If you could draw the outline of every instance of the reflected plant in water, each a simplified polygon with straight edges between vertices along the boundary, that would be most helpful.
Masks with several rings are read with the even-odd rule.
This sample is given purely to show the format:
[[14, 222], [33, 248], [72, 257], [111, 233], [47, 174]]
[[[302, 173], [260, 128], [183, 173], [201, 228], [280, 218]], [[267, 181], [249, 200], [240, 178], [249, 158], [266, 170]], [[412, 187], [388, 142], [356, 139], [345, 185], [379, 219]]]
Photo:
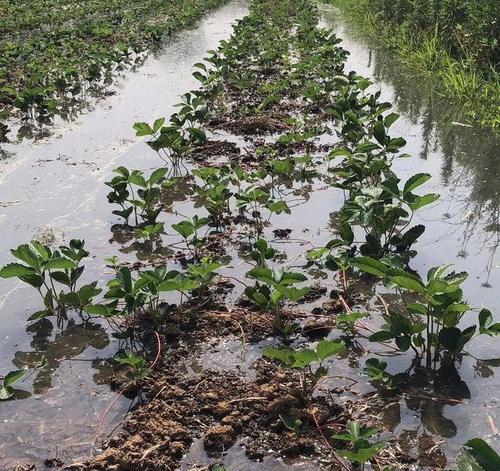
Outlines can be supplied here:
[[392, 390], [396, 389], [400, 386], [404, 379], [404, 375], [400, 373], [393, 375], [386, 372], [387, 362], [382, 361], [375, 358], [370, 358], [366, 360], [364, 370], [363, 368], [364, 373], [368, 375], [374, 382], [381, 385], [386, 389]]

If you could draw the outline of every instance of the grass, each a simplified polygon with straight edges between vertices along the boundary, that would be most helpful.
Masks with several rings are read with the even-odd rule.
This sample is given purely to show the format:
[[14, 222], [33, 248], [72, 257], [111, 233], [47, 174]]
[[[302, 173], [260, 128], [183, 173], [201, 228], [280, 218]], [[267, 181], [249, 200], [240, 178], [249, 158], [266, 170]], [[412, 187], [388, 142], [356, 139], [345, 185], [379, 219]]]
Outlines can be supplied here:
[[142, 52], [164, 37], [191, 25], [209, 9], [222, 4], [227, 0], [82, 0], [78, 2], [71, 0], [21, 0], [14, 2], [7, 0], [0, 0], [0, 121], [6, 118], [14, 111], [31, 118], [43, 117], [57, 112], [64, 98], [73, 98], [82, 94], [88, 85], [96, 82], [109, 83], [112, 79], [113, 71], [117, 64], [133, 60], [135, 54]]
[[408, 22], [399, 23], [382, 19], [383, 14], [374, 11], [369, 0], [322, 0], [338, 7], [347, 21], [355, 26], [362, 35], [374, 41], [379, 45], [394, 50], [395, 60], [412, 69], [412, 73], [432, 80], [434, 91], [462, 107], [466, 117], [471, 122], [487, 127], [500, 128], [500, 71], [489, 63], [480, 65], [474, 54], [463, 47], [459, 56], [453, 56], [442, 40], [437, 25], [432, 29], [420, 30]]

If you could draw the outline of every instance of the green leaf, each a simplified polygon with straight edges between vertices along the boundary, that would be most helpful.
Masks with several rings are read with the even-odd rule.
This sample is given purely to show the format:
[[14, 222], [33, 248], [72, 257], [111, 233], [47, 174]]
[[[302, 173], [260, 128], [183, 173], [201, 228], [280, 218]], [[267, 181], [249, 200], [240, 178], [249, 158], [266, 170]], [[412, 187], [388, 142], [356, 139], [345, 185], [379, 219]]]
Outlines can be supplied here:
[[370, 257], [358, 257], [353, 260], [353, 265], [357, 267], [360, 270], [375, 276], [384, 277], [388, 268], [386, 265], [379, 261]]
[[352, 243], [354, 239], [354, 234], [350, 225], [346, 223], [343, 223], [340, 228], [339, 233], [341, 237], [346, 243], [348, 245], [352, 244]]
[[374, 342], [384, 342], [392, 339], [396, 336], [395, 335], [388, 331], [382, 330], [373, 334], [369, 337], [369, 341]]
[[374, 444], [367, 448], [363, 448], [356, 451], [344, 450], [336, 450], [340, 455], [349, 460], [353, 462], [361, 463], [365, 463], [375, 456], [378, 452], [384, 445], [383, 441]]
[[336, 355], [340, 353], [345, 350], [345, 344], [341, 340], [327, 341], [329, 340], [324, 340], [319, 342], [316, 349], [318, 357], [322, 361], [331, 356]]
[[431, 175], [427, 173], [419, 173], [414, 175], [408, 179], [404, 186], [403, 194], [405, 195], [423, 184], [431, 178]]
[[65, 269], [63, 270], [75, 268], [76, 264], [72, 260], [63, 258], [55, 258], [51, 260], [50, 260], [44, 264], [43, 268], [46, 270], [59, 269]]
[[297, 302], [305, 296], [309, 292], [310, 288], [306, 287], [301, 288], [287, 287], [281, 285], [277, 285], [276, 290], [284, 297], [288, 300], [292, 302]]
[[133, 125], [133, 128], [136, 132], [136, 136], [141, 137], [153, 134], [153, 130], [147, 123], [143, 122], [138, 122]]
[[360, 438], [360, 425], [358, 421], [348, 421], [347, 425], [347, 429], [349, 432], [353, 440], [354, 441]]
[[54, 279], [54, 280], [66, 286], [70, 286], [71, 282], [70, 278], [68, 274], [64, 272], [54, 272], [49, 275]]
[[284, 364], [288, 366], [293, 363], [293, 357], [292, 359], [293, 350], [289, 348], [283, 348], [265, 347], [262, 352], [263, 356], [277, 360]]
[[131, 272], [129, 268], [127, 267], [120, 267], [118, 272], [122, 282], [124, 291], [127, 293], [131, 293], [133, 289], [132, 282]]
[[37, 274], [33, 268], [24, 266], [24, 265], [17, 263], [10, 263], [2, 268], [0, 271], [0, 277], [5, 278], [20, 277], [32, 275]]
[[483, 440], [479, 438], [474, 438], [465, 443], [463, 452], [458, 459], [458, 471], [498, 471], [500, 468], [500, 456]]
[[396, 113], [389, 113], [384, 119], [384, 123], [386, 128], [388, 129], [399, 117], [400, 116]]
[[413, 212], [417, 211], [419, 209], [436, 201], [440, 198], [439, 194], [430, 193], [420, 197], [417, 197], [414, 202], [408, 205]]
[[411, 291], [421, 294], [425, 294], [426, 292], [425, 286], [420, 282], [413, 278], [408, 276], [393, 276], [389, 278], [398, 286]]
[[26, 263], [31, 267], [35, 268], [35, 269], [39, 267], [40, 261], [35, 253], [32, 249], [28, 244], [22, 244], [16, 249], [11, 250], [12, 255], [18, 259]]
[[311, 364], [319, 361], [317, 354], [314, 350], [306, 348], [299, 351], [297, 351], [293, 354], [293, 358], [294, 362], [291, 366], [294, 368], [302, 368], [310, 365]]
[[153, 185], [159, 182], [166, 174], [168, 170], [167, 168], [160, 168], [156, 170], [150, 175], [148, 182], [149, 181], [149, 185]]
[[491, 312], [487, 309], [482, 308], [479, 314], [479, 321], [480, 327], [484, 328], [488, 328], [491, 324], [493, 320], [493, 317]]
[[397, 152], [399, 148], [400, 148], [406, 145], [406, 140], [401, 137], [397, 137], [399, 138], [394, 138], [390, 140], [386, 147], [387, 151], [393, 152]]
[[171, 227], [185, 239], [186, 239], [195, 232], [195, 230], [191, 222], [189, 221], [180, 221], [182, 222], [176, 224], [172, 224]]
[[307, 281], [307, 277], [301, 273], [293, 272], [284, 272], [283, 275], [281, 282], [283, 283], [290, 284], [295, 284], [295, 283]]
[[85, 312], [91, 315], [95, 315], [105, 317], [109, 317], [113, 315], [114, 313], [114, 309], [108, 306], [100, 304], [94, 304], [92, 305], [88, 305], [84, 307]]
[[11, 398], [14, 394], [14, 390], [11, 385], [13, 384], [26, 374], [26, 369], [21, 370], [17, 370], [9, 372], [5, 377], [3, 381], [3, 384], [0, 388], [0, 400], [7, 400]]
[[378, 122], [377, 120], [373, 127], [373, 134], [376, 140], [382, 145], [384, 145], [386, 141], [386, 136], [384, 123], [383, 122], [379, 120]]
[[45, 260], [49, 259], [51, 254], [50, 249], [36, 241], [32, 241], [31, 244], [42, 258]]
[[252, 278], [267, 284], [273, 284], [273, 276], [271, 270], [261, 267], [256, 267], [248, 272], [247, 275]]
[[[165, 121], [165, 118], [159, 118], [155, 120], [153, 125], [152, 132], [153, 134], [157, 132], [163, 125]], [[137, 123], [140, 124], [142, 123]]]
[[20, 369], [22, 370], [17, 370], [9, 372], [5, 377], [3, 382], [5, 387], [9, 387], [20, 379], [26, 374], [26, 370], [24, 369]]
[[407, 306], [408, 311], [410, 311], [410, 312], [422, 315], [426, 315], [427, 313], [427, 308], [425, 305], [418, 303], [412, 303]]
[[142, 188], [146, 188], [147, 184], [142, 172], [138, 171], [134, 171], [130, 174], [129, 178], [129, 182]]

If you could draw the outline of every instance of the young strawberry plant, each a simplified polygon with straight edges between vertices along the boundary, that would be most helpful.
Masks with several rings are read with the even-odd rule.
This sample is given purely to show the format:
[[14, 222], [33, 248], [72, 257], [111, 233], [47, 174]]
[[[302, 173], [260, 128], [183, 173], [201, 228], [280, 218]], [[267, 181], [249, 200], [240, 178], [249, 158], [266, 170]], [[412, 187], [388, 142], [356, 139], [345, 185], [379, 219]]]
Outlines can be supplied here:
[[361, 466], [361, 469], [365, 469], [365, 464], [371, 460], [384, 446], [384, 442], [370, 442], [368, 439], [377, 433], [377, 429], [373, 427], [362, 428], [358, 421], [349, 421], [347, 424], [346, 431], [343, 433], [333, 435], [333, 439], [345, 442], [349, 445], [349, 448], [336, 450], [337, 453], [351, 462]]
[[255, 286], [250, 286], [245, 289], [245, 293], [248, 298], [263, 310], [272, 312], [274, 315], [274, 327], [279, 332], [283, 330], [282, 307], [282, 301], [285, 299], [292, 302], [297, 302], [309, 291], [308, 287], [297, 288], [292, 285], [308, 280], [303, 274], [299, 273], [285, 271], [283, 268], [276, 268], [256, 267], [248, 272], [247, 276], [256, 280]]
[[[344, 351], [345, 347], [344, 343], [339, 340], [330, 341], [324, 340], [318, 343], [315, 349], [308, 348], [298, 349], [294, 349], [286, 347], [280, 348], [268, 347], [263, 350], [263, 355], [269, 358], [276, 360], [286, 368], [297, 369], [300, 373], [301, 397], [305, 403], [309, 401], [320, 380], [328, 374], [328, 370], [324, 365], [325, 360]], [[313, 369], [313, 364], [317, 364], [317, 368]]]
[[[42, 298], [45, 309], [32, 315], [29, 320], [33, 320], [54, 314], [65, 316], [68, 309], [74, 309], [80, 312], [91, 303], [93, 298], [101, 292], [97, 287], [97, 281], [77, 288], [77, 283], [85, 268], [80, 262], [90, 254], [84, 249], [85, 241], [74, 239], [66, 246], [60, 246], [56, 251], [36, 241], [21, 245], [16, 249], [11, 250], [12, 255], [22, 263], [11, 263], [0, 269], [0, 278], [16, 278], [36, 289]], [[57, 286], [61, 284], [63, 288]]]

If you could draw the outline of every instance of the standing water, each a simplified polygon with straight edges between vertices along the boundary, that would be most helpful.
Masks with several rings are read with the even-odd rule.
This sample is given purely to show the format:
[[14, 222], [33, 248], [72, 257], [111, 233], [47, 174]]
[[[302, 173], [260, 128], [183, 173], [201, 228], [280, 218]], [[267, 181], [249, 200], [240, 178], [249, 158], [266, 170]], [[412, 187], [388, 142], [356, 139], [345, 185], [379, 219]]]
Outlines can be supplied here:
[[[61, 124], [47, 140], [3, 146], [0, 163], [0, 266], [10, 262], [9, 249], [35, 238], [56, 245], [73, 238], [85, 239], [88, 249], [96, 258], [87, 264], [85, 276], [90, 280], [105, 278], [104, 258], [112, 254], [109, 229], [114, 222], [107, 203], [105, 181], [109, 180], [113, 168], [123, 165], [146, 169], [156, 165], [156, 158], [144, 143], [135, 138], [132, 123], [172, 114], [181, 95], [198, 83], [191, 75], [193, 64], [202, 60], [207, 50], [216, 48], [219, 41], [230, 35], [234, 21], [247, 13], [247, 2], [237, 0], [205, 17], [196, 29], [182, 33], [115, 87], [116, 94], [98, 103], [93, 111], [80, 117], [76, 122]], [[0, 403], [0, 469], [7, 469], [22, 463], [42, 463], [47, 456], [60, 458], [65, 462], [90, 451], [100, 415], [114, 395], [104, 383], [111, 370], [104, 360], [114, 355], [120, 347], [120, 342], [111, 336], [99, 323], [74, 319], [59, 325], [47, 318], [26, 327], [26, 319], [39, 309], [39, 301], [30, 288], [10, 280], [3, 280], [0, 286], [0, 308], [2, 317], [0, 337], [0, 372], [4, 373], [25, 366], [33, 367], [44, 358], [47, 364], [17, 386], [16, 400]], [[103, 436], [122, 418], [131, 401], [125, 398], [113, 406]]]
[[[461, 111], [433, 93], [432, 82], [413, 75], [410, 68], [396, 64], [393, 51], [374, 47], [362, 39], [352, 26], [343, 21], [338, 10], [329, 6], [321, 5], [324, 26], [332, 29], [342, 40], [341, 46], [350, 52], [346, 65], [346, 71], [353, 70], [374, 82], [373, 89], [381, 91], [381, 99], [394, 103], [401, 116], [394, 126], [394, 134], [404, 136], [407, 142], [405, 149], [412, 157], [393, 162], [393, 170], [403, 180], [418, 172], [425, 172], [433, 175], [427, 190], [441, 194], [439, 202], [426, 211], [419, 221], [427, 226], [418, 246], [419, 254], [411, 264], [423, 277], [431, 267], [452, 262], [454, 270], [469, 272], [469, 278], [464, 284], [464, 291], [472, 306], [490, 308], [497, 323], [500, 319], [500, 250], [500, 135], [488, 129], [479, 129], [464, 124]], [[472, 356], [464, 357], [459, 370], [461, 392], [449, 391], [451, 398], [456, 394], [464, 401], [460, 406], [441, 406], [427, 402], [407, 404], [393, 424], [395, 433], [410, 432], [412, 428], [418, 431], [423, 423], [424, 430], [447, 439], [447, 456], [455, 456], [464, 442], [475, 436], [487, 437], [495, 448], [500, 442], [497, 428], [500, 424], [498, 401], [500, 354], [499, 343], [479, 336], [467, 347]]]
[[[143, 169], [155, 169], [159, 164], [153, 152], [133, 137], [132, 123], [170, 115], [179, 96], [197, 84], [191, 75], [192, 65], [202, 59], [206, 50], [215, 48], [219, 40], [229, 35], [233, 20], [246, 14], [246, 2], [236, 1], [207, 17], [197, 29], [170, 43], [157, 57], [148, 59], [144, 65], [121, 83], [116, 95], [100, 103], [94, 111], [82, 117], [79, 122], [54, 130], [58, 135], [44, 142], [6, 147], [0, 175], [1, 235], [4, 249], [0, 254], [0, 266], [11, 260], [6, 250], [34, 238], [57, 244], [72, 237], [84, 238], [95, 259], [87, 265], [87, 280], [108, 278], [103, 259], [117, 252], [116, 241], [111, 245], [109, 227], [116, 221], [106, 201], [106, 182], [117, 165]], [[421, 220], [428, 228], [418, 245], [419, 255], [411, 266], [423, 274], [431, 267], [454, 260], [456, 271], [465, 270], [471, 275], [465, 285], [466, 296], [476, 307], [487, 306], [498, 315], [500, 303], [495, 293], [500, 281], [500, 259], [497, 251], [500, 229], [498, 208], [499, 142], [495, 134], [462, 125], [459, 113], [433, 97], [430, 85], [408, 76], [408, 71], [394, 65], [390, 52], [375, 49], [355, 38], [334, 9], [323, 7], [324, 24], [337, 32], [350, 54], [346, 67], [372, 79], [384, 98], [396, 104], [401, 115], [393, 130], [408, 141], [406, 149], [413, 157], [394, 163], [394, 169], [403, 179], [419, 171], [432, 174], [432, 190], [442, 195], [439, 203], [426, 210]], [[104, 384], [112, 369], [107, 362], [122, 346], [100, 323], [74, 319], [57, 326], [47, 318], [24, 328], [25, 321], [40, 305], [30, 289], [5, 280], [0, 286], [0, 305], [3, 313], [0, 372], [28, 365], [33, 366], [44, 358], [47, 364], [18, 387], [17, 400], [1, 404], [0, 461], [9, 465], [19, 462], [40, 462], [48, 456], [70, 460], [90, 451], [99, 416], [113, 396]], [[498, 409], [494, 395], [499, 385], [495, 370], [500, 353], [494, 343], [479, 337], [467, 347], [473, 356], [465, 356], [447, 395], [458, 400], [441, 402], [415, 397], [390, 404], [385, 413], [387, 426], [397, 434], [420, 435], [426, 432], [446, 439], [445, 454], [455, 456], [462, 443], [474, 436], [494, 438]], [[275, 227], [290, 227], [319, 246], [331, 237], [326, 219], [336, 203], [330, 191], [313, 191], [291, 214], [277, 217]], [[114, 407], [103, 436], [121, 419], [132, 401], [123, 398]], [[206, 353], [210, 367], [230, 368], [229, 356]], [[244, 458], [234, 451], [227, 456], [227, 469], [242, 469]], [[405, 356], [387, 359], [392, 373], [404, 370]], [[286, 248], [289, 261], [304, 253], [304, 247], [291, 245]], [[174, 195], [184, 202], [180, 212], [191, 215], [193, 207], [184, 194]], [[347, 360], [338, 365], [353, 377], [360, 371]], [[239, 279], [247, 267], [232, 253]], [[281, 469], [281, 464], [257, 465], [255, 469]], [[359, 392], [371, 387], [366, 378]]]

